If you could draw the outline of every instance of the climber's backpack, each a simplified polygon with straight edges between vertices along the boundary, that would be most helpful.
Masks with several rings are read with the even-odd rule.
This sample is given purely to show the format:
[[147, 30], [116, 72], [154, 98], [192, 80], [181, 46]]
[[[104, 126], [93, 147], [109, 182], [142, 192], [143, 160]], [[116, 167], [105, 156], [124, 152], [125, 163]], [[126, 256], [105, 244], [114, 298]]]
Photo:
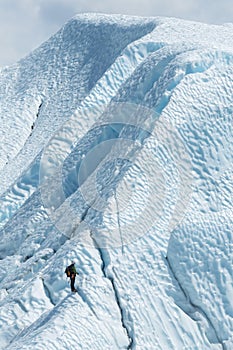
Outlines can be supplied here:
[[67, 268], [66, 266], [65, 272], [68, 278], [69, 277], [71, 276], [71, 269], [69, 265]]

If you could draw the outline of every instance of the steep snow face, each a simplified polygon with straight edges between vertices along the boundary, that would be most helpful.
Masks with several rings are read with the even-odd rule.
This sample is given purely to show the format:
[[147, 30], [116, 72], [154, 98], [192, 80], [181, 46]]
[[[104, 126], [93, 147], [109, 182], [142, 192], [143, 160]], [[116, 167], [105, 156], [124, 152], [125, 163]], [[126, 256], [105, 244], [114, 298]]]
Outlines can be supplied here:
[[[86, 14], [73, 18], [51, 39], [17, 64], [1, 71], [1, 158], [1, 192], [0, 295], [1, 311], [0, 347], [10, 349], [175, 349], [232, 349], [233, 313], [232, 229], [233, 223], [232, 207], [233, 189], [232, 175], [233, 147], [232, 112], [233, 76], [233, 50], [232, 25], [214, 26], [172, 19], [95, 15]], [[71, 296], [63, 273], [66, 265], [74, 258], [80, 275], [77, 280], [78, 293]]]
[[98, 80], [111, 65], [127, 45], [148, 33], [155, 27], [155, 20], [143, 20], [135, 18], [129, 23], [124, 16], [117, 16], [118, 20], [109, 20], [108, 16], [80, 15], [70, 21], [56, 34], [47, 42], [18, 63], [1, 71], [0, 92], [2, 97], [0, 114], [1, 118], [0, 128], [1, 148], [1, 169], [20, 152], [24, 155], [18, 155], [17, 164], [21, 161], [21, 170], [26, 168], [22, 158], [28, 158], [27, 166], [46, 143], [56, 129], [60, 127], [64, 121], [68, 119], [80, 103], [88, 94]]

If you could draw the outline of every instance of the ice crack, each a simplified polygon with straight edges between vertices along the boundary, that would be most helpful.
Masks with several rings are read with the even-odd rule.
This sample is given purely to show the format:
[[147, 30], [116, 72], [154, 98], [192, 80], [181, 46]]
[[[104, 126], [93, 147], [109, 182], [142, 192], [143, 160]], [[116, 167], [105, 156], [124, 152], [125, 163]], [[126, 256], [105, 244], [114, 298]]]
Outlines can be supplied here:
[[44, 290], [46, 295], [50, 301], [52, 305], [53, 304], [55, 307], [56, 303], [54, 301], [51, 293], [50, 290], [46, 284], [46, 283], [43, 277], [41, 279], [43, 284]]
[[[211, 320], [204, 310], [199, 306], [194, 303], [193, 302], [190, 298], [190, 297], [184, 289], [182, 285], [176, 275], [169, 260], [168, 255], [166, 258], [168, 268], [169, 268], [171, 274], [178, 284], [179, 287], [182, 293], [184, 294], [185, 298], [190, 305], [191, 305], [194, 310], [198, 312], [204, 317], [213, 333], [214, 334], [217, 341], [222, 347], [223, 350], [226, 350], [225, 344], [223, 342], [219, 337], [216, 329], [214, 326], [213, 322]], [[184, 310], [183, 310], [187, 315], [193, 319], [193, 317]], [[180, 305], [177, 306], [181, 307]], [[208, 338], [208, 333], [207, 336]]]
[[[113, 268], [110, 272], [109, 265], [110, 259], [106, 248], [102, 248], [96, 247], [99, 251], [100, 257], [102, 261], [102, 267], [101, 267], [104, 277], [108, 279], [111, 283], [115, 298], [119, 311], [120, 311], [121, 319], [122, 326], [126, 332], [129, 342], [127, 348], [129, 350], [131, 350], [135, 348], [134, 343], [135, 343], [134, 338], [133, 323], [129, 313], [128, 311], [126, 316], [126, 311], [122, 305], [120, 296], [114, 277], [114, 273]], [[96, 242], [95, 241], [95, 246], [96, 246]]]

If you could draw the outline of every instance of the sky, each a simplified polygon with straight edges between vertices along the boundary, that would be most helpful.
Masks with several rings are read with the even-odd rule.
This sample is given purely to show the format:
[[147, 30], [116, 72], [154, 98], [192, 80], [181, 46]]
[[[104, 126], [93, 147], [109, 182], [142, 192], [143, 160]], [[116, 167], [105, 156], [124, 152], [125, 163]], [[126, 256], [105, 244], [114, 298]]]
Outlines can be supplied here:
[[0, 0], [0, 66], [11, 65], [26, 55], [45, 41], [61, 28], [68, 20], [78, 13], [87, 12], [116, 13], [144, 16], [158, 16], [175, 17], [208, 23], [219, 24], [227, 22], [233, 22], [233, 11], [232, 0], [138, 0], [117, 0], [113, 1], [107, 0]]

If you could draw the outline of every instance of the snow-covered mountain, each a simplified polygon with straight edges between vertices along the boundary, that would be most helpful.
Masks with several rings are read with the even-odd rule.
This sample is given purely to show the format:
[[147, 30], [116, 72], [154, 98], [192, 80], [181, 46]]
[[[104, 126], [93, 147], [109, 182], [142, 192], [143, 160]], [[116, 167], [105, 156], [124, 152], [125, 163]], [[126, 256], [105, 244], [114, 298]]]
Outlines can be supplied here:
[[[142, 18], [117, 15], [83, 14], [73, 18], [53, 37], [18, 63], [0, 70], [0, 282], [0, 349], [52, 349], [102, 349], [178, 350], [233, 349], [233, 217], [232, 213], [233, 183], [232, 163], [233, 159], [233, 24], [216, 26], [170, 18]], [[78, 293], [72, 294], [64, 272], [65, 268], [72, 260], [76, 260], [76, 267], [79, 272], [76, 282]]]

